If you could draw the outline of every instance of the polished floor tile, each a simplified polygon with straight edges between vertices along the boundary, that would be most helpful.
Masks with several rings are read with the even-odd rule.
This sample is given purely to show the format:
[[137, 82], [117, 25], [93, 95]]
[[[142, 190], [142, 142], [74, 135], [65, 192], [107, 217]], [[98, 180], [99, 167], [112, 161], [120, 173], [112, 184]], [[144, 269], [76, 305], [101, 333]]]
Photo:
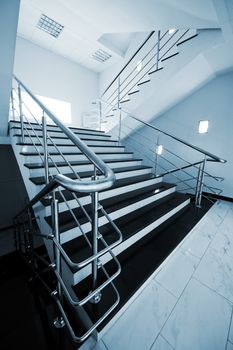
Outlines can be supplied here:
[[186, 253], [178, 250], [168, 261], [164, 266], [160, 272], [156, 275], [155, 280], [159, 283], [174, 295], [178, 298], [181, 294], [196, 268], [199, 262], [199, 259], [192, 255], [187, 252]]
[[158, 337], [152, 346], [150, 350], [171, 350], [173, 349], [169, 343], [160, 335]]
[[166, 323], [162, 331], [162, 335], [167, 339], [174, 349], [179, 350], [203, 350], [224, 350], [226, 345], [227, 338], [231, 315], [231, 305], [228, 301], [194, 279], [192, 279], [185, 290], [180, 299]]
[[142, 292], [113, 326], [102, 339], [109, 350], [117, 350], [121, 349], [134, 350], [149, 350], [160, 330], [175, 304], [176, 298], [153, 280]]

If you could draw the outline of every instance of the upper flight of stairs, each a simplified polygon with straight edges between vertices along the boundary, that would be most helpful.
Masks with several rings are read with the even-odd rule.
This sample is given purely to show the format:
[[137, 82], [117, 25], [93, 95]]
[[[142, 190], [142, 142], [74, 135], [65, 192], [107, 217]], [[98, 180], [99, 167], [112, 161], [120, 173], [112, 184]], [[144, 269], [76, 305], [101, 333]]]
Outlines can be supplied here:
[[[100, 131], [75, 128], [71, 128], [92, 150], [112, 168], [116, 176], [116, 180], [113, 187], [99, 193], [99, 202], [121, 231], [124, 240], [113, 249], [114, 254], [119, 257], [122, 267], [122, 272], [116, 280], [116, 284], [120, 291], [121, 300], [115, 314], [120, 311], [123, 306], [146, 280], [150, 275], [180, 242], [189, 230], [177, 230], [175, 222], [182, 221], [185, 215], [189, 214], [192, 209], [190, 196], [176, 192], [176, 185], [165, 183], [162, 177], [156, 177], [153, 173], [153, 169], [143, 165], [143, 159], [135, 159], [133, 153], [127, 150], [110, 136]], [[76, 201], [66, 189], [56, 190], [56, 196], [59, 202], [59, 219], [60, 239], [63, 248], [72, 261], [79, 262], [91, 256], [92, 252], [85, 242], [80, 230], [70, 212], [68, 207], [72, 209], [83, 231], [90, 239], [91, 235], [91, 225]], [[32, 138], [40, 151], [43, 151], [36, 137], [25, 136], [25, 145], [21, 143], [19, 122], [10, 122], [10, 132], [13, 148], [27, 188], [29, 198], [31, 198], [42, 189], [45, 184], [43, 164], [32, 143]], [[82, 180], [90, 179], [93, 174], [93, 166], [55, 125], [48, 125], [48, 134], [69, 161]], [[90, 265], [78, 271], [73, 271], [70, 267], [66, 271], [67, 275], [66, 281], [70, 281], [73, 292], [79, 297], [90, 288]], [[59, 172], [73, 179], [75, 176], [54, 147], [48, 140], [48, 151], [55, 161], [57, 168], [49, 161], [49, 171], [51, 175]], [[43, 199], [36, 214], [40, 229], [47, 230], [52, 226], [51, 210], [47, 199]], [[99, 212], [99, 231], [109, 245], [116, 239], [111, 225], [107, 222], [106, 217]], [[112, 298], [110, 290], [107, 288], [102, 291], [102, 298], [96, 310], [99, 317]], [[77, 197], [89, 215], [91, 214], [90, 196], [85, 193], [77, 193]], [[99, 258], [110, 272], [115, 269], [108, 253]], [[92, 304], [88, 302], [84, 308], [92, 320], [98, 316], [93, 311]], [[39, 126], [33, 125], [38, 131], [38, 138], [43, 138]], [[103, 246], [99, 240], [99, 250], [103, 249]], [[100, 272], [99, 283], [103, 279]], [[102, 327], [107, 324], [107, 320]]]

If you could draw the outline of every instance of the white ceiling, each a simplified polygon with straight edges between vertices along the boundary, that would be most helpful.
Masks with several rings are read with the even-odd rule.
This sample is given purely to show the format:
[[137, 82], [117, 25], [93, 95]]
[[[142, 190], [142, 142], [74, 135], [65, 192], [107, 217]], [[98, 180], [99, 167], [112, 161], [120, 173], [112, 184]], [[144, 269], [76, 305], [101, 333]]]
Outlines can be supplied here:
[[[155, 29], [180, 28], [213, 28], [218, 27], [218, 20], [215, 9], [211, 0], [126, 0], [111, 1], [105, 0], [21, 0], [18, 30], [18, 35], [56, 53], [97, 72], [101, 72], [113, 64], [121, 60], [136, 32], [146, 32]], [[42, 13], [65, 26], [58, 38], [55, 38], [36, 27]], [[98, 48], [108, 52], [112, 57], [104, 63], [99, 63], [92, 58], [92, 55]]]

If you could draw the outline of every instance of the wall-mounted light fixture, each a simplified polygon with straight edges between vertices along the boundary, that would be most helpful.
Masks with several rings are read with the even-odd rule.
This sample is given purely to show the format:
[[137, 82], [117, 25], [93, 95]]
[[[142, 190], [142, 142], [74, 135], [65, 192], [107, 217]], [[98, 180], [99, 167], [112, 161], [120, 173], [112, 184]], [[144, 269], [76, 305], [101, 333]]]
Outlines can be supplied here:
[[202, 120], [200, 121], [199, 122], [198, 133], [203, 134], [203, 133], [207, 133], [208, 132], [209, 122], [208, 120]]
[[156, 153], [157, 155], [161, 155], [163, 151], [163, 146], [161, 145], [157, 145], [156, 148]]

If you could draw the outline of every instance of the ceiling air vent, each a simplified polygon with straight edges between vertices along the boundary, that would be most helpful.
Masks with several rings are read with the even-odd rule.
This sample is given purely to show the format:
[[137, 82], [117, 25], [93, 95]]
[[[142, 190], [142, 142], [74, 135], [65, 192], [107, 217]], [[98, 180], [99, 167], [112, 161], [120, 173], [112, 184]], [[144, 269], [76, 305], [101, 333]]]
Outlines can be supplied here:
[[56, 38], [59, 36], [64, 27], [64, 26], [55, 21], [49, 17], [43, 14], [42, 14], [37, 25], [38, 28], [46, 32], [52, 36]]
[[95, 54], [92, 54], [92, 58], [98, 61], [99, 62], [103, 63], [108, 60], [108, 59], [112, 57], [112, 55], [101, 49], [98, 49], [98, 50], [93, 53]]

